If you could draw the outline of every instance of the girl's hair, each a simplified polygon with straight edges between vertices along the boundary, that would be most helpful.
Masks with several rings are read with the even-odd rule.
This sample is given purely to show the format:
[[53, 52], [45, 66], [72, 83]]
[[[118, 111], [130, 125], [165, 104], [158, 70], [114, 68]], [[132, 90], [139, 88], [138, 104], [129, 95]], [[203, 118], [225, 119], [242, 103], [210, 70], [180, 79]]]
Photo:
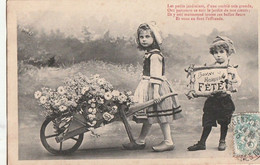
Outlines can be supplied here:
[[222, 50], [220, 49], [224, 49], [227, 53], [229, 57], [231, 54], [229, 50], [230, 50], [229, 47], [229, 46], [226, 42], [222, 41], [218, 41], [220, 42], [217, 42], [211, 45], [210, 48], [210, 54], [214, 55], [215, 53], [216, 55], [217, 51]]
[[136, 41], [138, 45], [137, 48], [140, 50], [147, 50], [148, 48], [143, 47], [140, 43], [139, 38], [141, 31], [149, 31], [153, 39], [153, 43], [150, 45], [149, 49], [159, 49], [160, 51], [160, 47], [156, 40], [155, 36], [153, 32], [149, 26], [148, 24], [142, 24], [138, 27], [137, 32], [137, 37]]

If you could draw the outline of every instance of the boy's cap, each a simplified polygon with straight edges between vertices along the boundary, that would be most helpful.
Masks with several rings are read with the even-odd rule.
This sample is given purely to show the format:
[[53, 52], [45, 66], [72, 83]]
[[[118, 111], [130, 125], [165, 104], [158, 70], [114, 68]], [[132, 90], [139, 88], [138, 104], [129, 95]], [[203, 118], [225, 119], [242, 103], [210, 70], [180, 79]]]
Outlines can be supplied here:
[[235, 49], [233, 43], [233, 41], [227, 37], [223, 36], [218, 36], [213, 40], [212, 45], [214, 45], [220, 42], [222, 42], [226, 43], [229, 47], [229, 54], [235, 53]]

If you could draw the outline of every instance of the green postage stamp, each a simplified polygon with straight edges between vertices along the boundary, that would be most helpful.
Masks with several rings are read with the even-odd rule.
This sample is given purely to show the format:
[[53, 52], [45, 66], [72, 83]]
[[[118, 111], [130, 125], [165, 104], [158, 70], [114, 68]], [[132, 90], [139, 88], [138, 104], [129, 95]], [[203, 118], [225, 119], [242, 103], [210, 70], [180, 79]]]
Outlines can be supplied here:
[[234, 130], [233, 128], [234, 151], [234, 157], [244, 161], [250, 160], [254, 160], [259, 159], [260, 155], [260, 113], [247, 113], [243, 114], [240, 114], [234, 115], [232, 123], [233, 123]]

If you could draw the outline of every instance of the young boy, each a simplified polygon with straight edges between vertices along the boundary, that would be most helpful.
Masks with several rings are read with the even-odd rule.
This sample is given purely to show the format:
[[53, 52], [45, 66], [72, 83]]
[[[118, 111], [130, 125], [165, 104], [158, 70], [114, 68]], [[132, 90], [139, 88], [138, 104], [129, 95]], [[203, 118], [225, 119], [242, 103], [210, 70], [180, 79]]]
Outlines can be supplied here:
[[190, 151], [203, 150], [207, 149], [205, 143], [207, 138], [211, 131], [212, 127], [216, 127], [217, 125], [216, 120], [221, 126], [220, 131], [221, 131], [218, 149], [220, 151], [226, 150], [226, 144], [225, 139], [227, 134], [228, 126], [231, 120], [232, 115], [235, 109], [234, 103], [231, 98], [231, 92], [236, 92], [237, 90], [236, 88], [241, 85], [241, 80], [238, 75], [236, 70], [233, 66], [229, 65], [230, 55], [236, 52], [234, 48], [233, 43], [228, 37], [217, 36], [210, 47], [210, 54], [212, 54], [216, 62], [211, 66], [228, 66], [228, 79], [227, 81], [230, 88], [232, 83], [232, 90], [225, 92], [214, 92], [209, 96], [205, 102], [203, 110], [204, 114], [202, 120], [203, 130], [200, 141], [192, 146], [188, 147], [189, 152]]

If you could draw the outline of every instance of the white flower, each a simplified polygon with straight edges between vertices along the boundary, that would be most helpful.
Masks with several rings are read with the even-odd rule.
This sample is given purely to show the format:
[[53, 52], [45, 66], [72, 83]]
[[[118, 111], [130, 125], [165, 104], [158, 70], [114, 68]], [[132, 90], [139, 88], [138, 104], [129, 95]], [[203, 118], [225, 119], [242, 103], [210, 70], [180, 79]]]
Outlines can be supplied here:
[[126, 101], [127, 97], [123, 94], [119, 96], [118, 99], [121, 103]]
[[91, 122], [93, 123], [92, 124], [93, 126], [96, 125], [97, 121], [95, 120]]
[[66, 91], [65, 90], [63, 86], [61, 86], [57, 88], [57, 92], [62, 95], [65, 94]]
[[34, 94], [34, 96], [37, 100], [38, 99], [41, 97], [42, 93], [40, 91], [36, 91]]
[[106, 100], [110, 100], [113, 96], [112, 96], [111, 92], [106, 92], [104, 96], [104, 97]]
[[89, 117], [95, 118], [96, 116], [92, 114], [89, 114]]
[[100, 77], [99, 74], [95, 74], [93, 77], [95, 78], [93, 79], [96, 79]]
[[93, 111], [92, 107], [91, 109], [90, 107], [88, 110], [89, 113], [92, 113]]
[[112, 109], [113, 110], [117, 110], [119, 108], [117, 106], [113, 106]]
[[91, 114], [89, 114], [88, 117], [89, 120], [92, 121], [95, 119], [95, 115]]
[[45, 104], [47, 101], [47, 97], [43, 96], [40, 97], [40, 102], [41, 104]]
[[114, 115], [109, 114], [111, 113], [106, 112], [103, 114], [103, 118], [107, 121], [109, 121], [113, 119], [114, 117]]
[[62, 112], [68, 109], [67, 108], [67, 107], [63, 105], [62, 104], [59, 108], [60, 111]]
[[85, 94], [88, 90], [89, 92], [90, 87], [89, 89], [89, 86], [84, 86], [81, 91], [81, 94]]
[[96, 101], [100, 104], [103, 104], [104, 103], [104, 99], [100, 98]]
[[118, 107], [117, 106], [113, 106], [111, 111], [109, 112], [112, 114], [116, 114], [117, 112]]
[[96, 108], [93, 108], [92, 114], [95, 115], [97, 111]]
[[105, 93], [105, 89], [101, 89], [100, 92], [101, 95], [104, 95]]
[[120, 94], [121, 93], [117, 90], [113, 90], [112, 93], [113, 96], [118, 97]]
[[94, 108], [96, 107], [96, 104], [95, 103], [91, 103], [91, 107]]
[[99, 85], [103, 85], [105, 83], [105, 79], [103, 78], [99, 79], [98, 78], [97, 82]]
[[61, 104], [60, 100], [55, 100], [54, 103], [55, 106], [59, 106]]
[[131, 91], [130, 91], [129, 91], [126, 93], [128, 96], [133, 94], [132, 93]]
[[129, 96], [129, 99], [132, 101], [130, 102], [134, 102], [134, 96]]
[[92, 100], [88, 100], [88, 104], [91, 104], [92, 102]]
[[94, 98], [90, 100], [93, 102], [97, 102], [96, 101]]

